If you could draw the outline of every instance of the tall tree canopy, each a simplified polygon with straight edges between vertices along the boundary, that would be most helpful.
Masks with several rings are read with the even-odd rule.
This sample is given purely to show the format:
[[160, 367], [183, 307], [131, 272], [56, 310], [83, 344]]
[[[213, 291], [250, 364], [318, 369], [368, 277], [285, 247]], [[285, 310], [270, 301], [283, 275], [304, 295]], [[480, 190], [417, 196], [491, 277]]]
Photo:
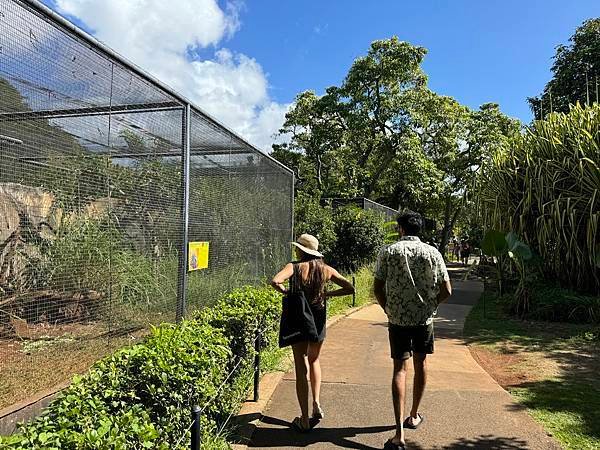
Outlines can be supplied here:
[[426, 52], [425, 48], [413, 46], [395, 38], [373, 42], [367, 55], [355, 61], [341, 86], [328, 88], [322, 97], [309, 91], [298, 94], [294, 106], [288, 114], [281, 132], [291, 136], [290, 142], [276, 149], [275, 155], [289, 160], [284, 153], [301, 151], [311, 163], [312, 173], [300, 174], [300, 179], [313, 177], [315, 187], [327, 195], [362, 195], [369, 197], [380, 187], [383, 175], [399, 155], [417, 144], [413, 123], [413, 111], [417, 108], [420, 93], [426, 91], [426, 77], [421, 68], [421, 63]]
[[427, 78], [421, 67], [426, 50], [394, 38], [373, 42], [367, 55], [356, 60], [351, 67], [342, 85], [328, 88], [321, 97], [310, 91], [300, 93], [281, 130], [289, 139], [288, 143], [274, 147], [273, 156], [297, 171], [297, 189], [313, 196], [338, 197], [365, 196], [396, 208], [410, 208], [418, 210], [443, 223], [442, 241], [445, 246], [479, 166], [514, 134], [519, 132], [519, 123], [503, 115], [496, 104], [486, 104], [474, 112], [450, 97], [440, 96], [427, 88]]
[[569, 39], [570, 44], [557, 46], [552, 69], [553, 76], [539, 96], [527, 99], [536, 119], [542, 118], [552, 111], [568, 113], [570, 104], [590, 104], [598, 100], [600, 85], [600, 18], [594, 18], [584, 22]]

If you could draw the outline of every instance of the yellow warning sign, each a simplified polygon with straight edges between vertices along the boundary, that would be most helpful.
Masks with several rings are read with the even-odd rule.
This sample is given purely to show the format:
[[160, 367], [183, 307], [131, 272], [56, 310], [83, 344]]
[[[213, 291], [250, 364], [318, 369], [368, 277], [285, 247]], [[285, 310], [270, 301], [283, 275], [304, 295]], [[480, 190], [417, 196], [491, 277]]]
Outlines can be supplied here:
[[208, 268], [209, 252], [209, 242], [188, 242], [189, 264], [189, 271], [191, 271]]

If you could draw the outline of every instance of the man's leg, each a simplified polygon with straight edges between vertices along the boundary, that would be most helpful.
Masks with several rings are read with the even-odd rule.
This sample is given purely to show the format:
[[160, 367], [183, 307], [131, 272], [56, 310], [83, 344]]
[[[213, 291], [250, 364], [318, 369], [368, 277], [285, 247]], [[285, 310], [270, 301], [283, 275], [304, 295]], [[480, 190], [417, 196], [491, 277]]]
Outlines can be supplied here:
[[393, 403], [396, 425], [396, 434], [392, 439], [392, 443], [404, 445], [405, 442], [403, 424], [405, 396], [406, 398], [406, 379], [408, 363], [408, 359], [394, 359], [392, 386], [392, 391]]
[[411, 347], [410, 328], [389, 324], [389, 336], [391, 356], [393, 363], [392, 393], [394, 412], [396, 424], [396, 433], [392, 439], [392, 443], [404, 445], [404, 432], [403, 427], [404, 409], [406, 393], [406, 379], [408, 364], [408, 360], [411, 356]]
[[413, 393], [413, 399], [412, 406], [408, 420], [410, 425], [418, 426], [422, 420], [419, 416], [419, 407], [426, 387], [427, 379], [427, 355], [433, 353], [434, 349], [434, 327], [432, 322], [431, 324], [417, 327], [414, 328], [414, 333], [412, 337], [413, 346], [414, 350], [413, 355], [414, 376]]
[[425, 390], [427, 379], [427, 366], [426, 353], [415, 353], [413, 355], [414, 376], [413, 393], [413, 398], [412, 407], [410, 413], [412, 424], [416, 426], [420, 423], [421, 419], [418, 415], [420, 404]]

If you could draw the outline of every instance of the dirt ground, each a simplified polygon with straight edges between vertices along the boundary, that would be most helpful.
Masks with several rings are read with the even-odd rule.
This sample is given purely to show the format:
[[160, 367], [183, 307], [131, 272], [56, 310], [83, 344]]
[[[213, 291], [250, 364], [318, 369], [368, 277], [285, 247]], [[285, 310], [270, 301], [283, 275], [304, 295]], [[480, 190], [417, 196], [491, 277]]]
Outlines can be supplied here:
[[501, 386], [507, 389], [527, 383], [568, 376], [576, 371], [580, 378], [594, 378], [600, 370], [600, 356], [593, 345], [588, 345], [580, 343], [578, 347], [573, 349], [559, 348], [550, 348], [533, 351], [520, 345], [504, 341], [493, 347], [477, 345], [470, 345], [469, 349], [474, 358]]
[[84, 373], [96, 361], [118, 348], [133, 344], [146, 334], [145, 330], [138, 327], [121, 329], [117, 331], [108, 329], [105, 325], [97, 323], [88, 324], [71, 324], [56, 326], [41, 324], [29, 327], [27, 338], [0, 338], [0, 409], [26, 400], [40, 392], [46, 391], [71, 380], [74, 374]]

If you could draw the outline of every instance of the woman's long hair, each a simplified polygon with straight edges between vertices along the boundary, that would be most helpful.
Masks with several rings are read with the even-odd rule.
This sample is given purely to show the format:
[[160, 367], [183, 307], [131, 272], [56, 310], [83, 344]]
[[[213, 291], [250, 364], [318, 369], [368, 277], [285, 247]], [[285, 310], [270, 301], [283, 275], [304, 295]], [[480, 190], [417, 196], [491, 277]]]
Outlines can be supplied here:
[[327, 284], [325, 263], [322, 257], [311, 255], [301, 251], [300, 262], [307, 262], [309, 267], [307, 280], [298, 279], [305, 293], [313, 303], [323, 307], [325, 300], [325, 289]]

